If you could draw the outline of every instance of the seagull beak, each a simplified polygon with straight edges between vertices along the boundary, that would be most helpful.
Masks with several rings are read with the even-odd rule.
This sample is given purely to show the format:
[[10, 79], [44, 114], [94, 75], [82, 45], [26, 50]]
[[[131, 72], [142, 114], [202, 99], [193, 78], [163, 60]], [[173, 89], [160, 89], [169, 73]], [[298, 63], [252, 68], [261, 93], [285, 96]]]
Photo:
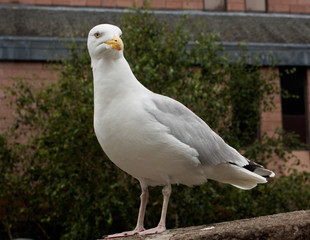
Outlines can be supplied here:
[[105, 42], [104, 43], [111, 46], [112, 50], [113, 49], [119, 50], [117, 51], [123, 50], [123, 43], [121, 39], [119, 37], [115, 36], [114, 37], [112, 40], [109, 40]]

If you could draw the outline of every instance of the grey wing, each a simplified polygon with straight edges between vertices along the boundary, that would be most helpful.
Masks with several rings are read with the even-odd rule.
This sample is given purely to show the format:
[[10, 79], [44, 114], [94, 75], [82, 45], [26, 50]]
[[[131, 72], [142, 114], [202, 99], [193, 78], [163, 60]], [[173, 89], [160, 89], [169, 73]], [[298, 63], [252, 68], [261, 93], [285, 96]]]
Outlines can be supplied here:
[[222, 163], [232, 163], [243, 166], [248, 164], [248, 160], [241, 155], [233, 148], [226, 144], [222, 138], [218, 135], [202, 120], [190, 110], [182, 104], [175, 100], [161, 95], [156, 94], [152, 100], [156, 107], [152, 110], [148, 110], [151, 115], [159, 122], [169, 128], [172, 135], [180, 141], [195, 149], [199, 154], [199, 161], [204, 165], [216, 165]]

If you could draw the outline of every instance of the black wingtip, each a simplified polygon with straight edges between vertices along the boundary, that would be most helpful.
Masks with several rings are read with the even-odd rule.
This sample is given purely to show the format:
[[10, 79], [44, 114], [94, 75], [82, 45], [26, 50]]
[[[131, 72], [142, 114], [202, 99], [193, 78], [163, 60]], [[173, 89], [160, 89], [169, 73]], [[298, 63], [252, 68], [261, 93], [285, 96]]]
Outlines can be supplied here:
[[262, 168], [264, 167], [251, 161], [249, 161], [249, 164], [242, 167], [244, 168], [252, 172], [253, 172], [258, 168]]
[[[267, 178], [271, 178], [275, 176], [274, 172], [273, 172], [269, 170], [264, 168], [263, 166], [249, 160], [248, 161], [248, 165], [243, 166], [243, 168], [247, 169], [247, 170], [255, 173], [263, 177]], [[230, 162], [230, 164], [232, 164], [237, 165], [234, 163]]]
[[249, 161], [249, 164], [245, 166], [244, 167], [244, 168], [261, 176], [267, 178], [271, 178], [275, 176], [274, 172], [273, 172], [269, 170], [264, 168], [263, 166], [251, 161]]

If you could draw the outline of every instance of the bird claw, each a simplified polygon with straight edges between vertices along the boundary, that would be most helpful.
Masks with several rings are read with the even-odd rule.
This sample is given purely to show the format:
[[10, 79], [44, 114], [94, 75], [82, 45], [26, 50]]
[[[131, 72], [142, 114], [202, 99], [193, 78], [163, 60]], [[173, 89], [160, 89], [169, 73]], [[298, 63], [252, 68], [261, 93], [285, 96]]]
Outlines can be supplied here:
[[157, 227], [143, 231], [138, 233], [140, 235], [145, 235], [158, 234], [163, 232], [166, 231], [166, 227], [160, 226]]
[[138, 235], [139, 233], [138, 231], [134, 230], [132, 231], [130, 231], [119, 233], [114, 234], [105, 236], [104, 239], [109, 239], [121, 237], [125, 237], [129, 236]]
[[142, 227], [137, 227], [137, 228], [131, 231], [121, 232], [123, 233], [118, 233], [110, 235], [106, 235], [102, 237], [105, 239], [109, 239], [121, 237], [133, 236], [134, 235], [139, 235], [139, 233], [144, 231], [146, 230]]

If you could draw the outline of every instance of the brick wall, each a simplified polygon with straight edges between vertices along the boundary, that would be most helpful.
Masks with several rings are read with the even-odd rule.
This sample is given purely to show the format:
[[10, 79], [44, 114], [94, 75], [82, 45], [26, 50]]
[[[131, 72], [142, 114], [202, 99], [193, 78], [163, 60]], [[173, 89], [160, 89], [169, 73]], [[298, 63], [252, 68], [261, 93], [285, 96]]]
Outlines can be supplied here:
[[[277, 128], [280, 127], [282, 127], [282, 117], [281, 102], [281, 98], [280, 94], [278, 94], [274, 97], [275, 109], [271, 112], [264, 112], [262, 115], [262, 119], [261, 132], [263, 133], [265, 132], [269, 135], [267, 136], [272, 136]], [[279, 78], [275, 80], [275, 85], [278, 87], [280, 87], [280, 80]], [[262, 68], [262, 70], [260, 70], [264, 73], [265, 71], [268, 75], [268, 72], [271, 70], [267, 68]]]
[[[261, 133], [266, 132], [270, 137], [274, 135], [275, 130], [282, 127], [282, 115], [281, 102], [281, 98], [280, 94], [276, 94], [274, 99], [275, 109], [271, 112], [264, 112], [262, 115]], [[286, 163], [286, 168], [293, 168], [302, 171], [306, 170], [306, 171], [310, 172], [310, 150], [296, 150], [291, 152], [300, 160], [300, 163], [297, 167], [295, 158], [293, 158]], [[269, 168], [275, 170], [277, 175], [277, 169], [280, 164], [284, 164], [275, 156], [273, 160], [268, 166]], [[310, 69], [308, 69], [307, 76], [308, 77], [307, 82], [307, 88], [308, 86], [307, 92], [310, 93]], [[308, 107], [308, 119], [310, 119], [310, 96], [308, 93], [307, 97]], [[280, 88], [280, 80], [279, 78], [275, 80], [275, 84]], [[267, 68], [262, 68], [261, 71], [267, 73], [271, 70]], [[309, 123], [308, 129], [310, 129], [310, 123]]]
[[54, 81], [56, 78], [56, 73], [51, 71], [46, 64], [38, 62], [0, 62], [0, 132], [4, 131], [11, 126], [12, 126], [14, 117], [14, 108], [9, 104], [11, 100], [8, 93], [5, 89], [13, 85], [17, 78], [27, 79], [31, 81], [34, 81], [36, 86], [40, 87], [42, 83], [49, 81]]
[[227, 0], [227, 11], [245, 11], [245, 0]]
[[268, 0], [268, 11], [270, 12], [274, 12], [293, 13], [310, 13], [310, 0]]
[[[45, 5], [74, 6], [97, 7], [105, 7], [126, 8], [134, 6], [141, 6], [144, 0], [0, 0], [0, 3], [28, 4], [37, 5]], [[293, 13], [310, 13], [310, 0], [267, 0], [267, 6], [268, 12]], [[209, 0], [155, 0], [151, 2], [150, 7], [158, 9], [171, 9], [188, 10], [186, 9], [195, 10], [203, 10], [204, 1], [206, 2]], [[245, 11], [245, 0], [226, 0], [227, 11]]]
[[[47, 5], [51, 5], [74, 6], [78, 6], [99, 7], [107, 7], [126, 8], [131, 7], [134, 5], [139, 7], [143, 4], [143, 0], [0, 0], [0, 3], [14, 3], [24, 4]], [[169, 9], [182, 9], [203, 10], [203, 0], [168, 0], [170, 1], [164, 0], [151, 1], [150, 8]]]

